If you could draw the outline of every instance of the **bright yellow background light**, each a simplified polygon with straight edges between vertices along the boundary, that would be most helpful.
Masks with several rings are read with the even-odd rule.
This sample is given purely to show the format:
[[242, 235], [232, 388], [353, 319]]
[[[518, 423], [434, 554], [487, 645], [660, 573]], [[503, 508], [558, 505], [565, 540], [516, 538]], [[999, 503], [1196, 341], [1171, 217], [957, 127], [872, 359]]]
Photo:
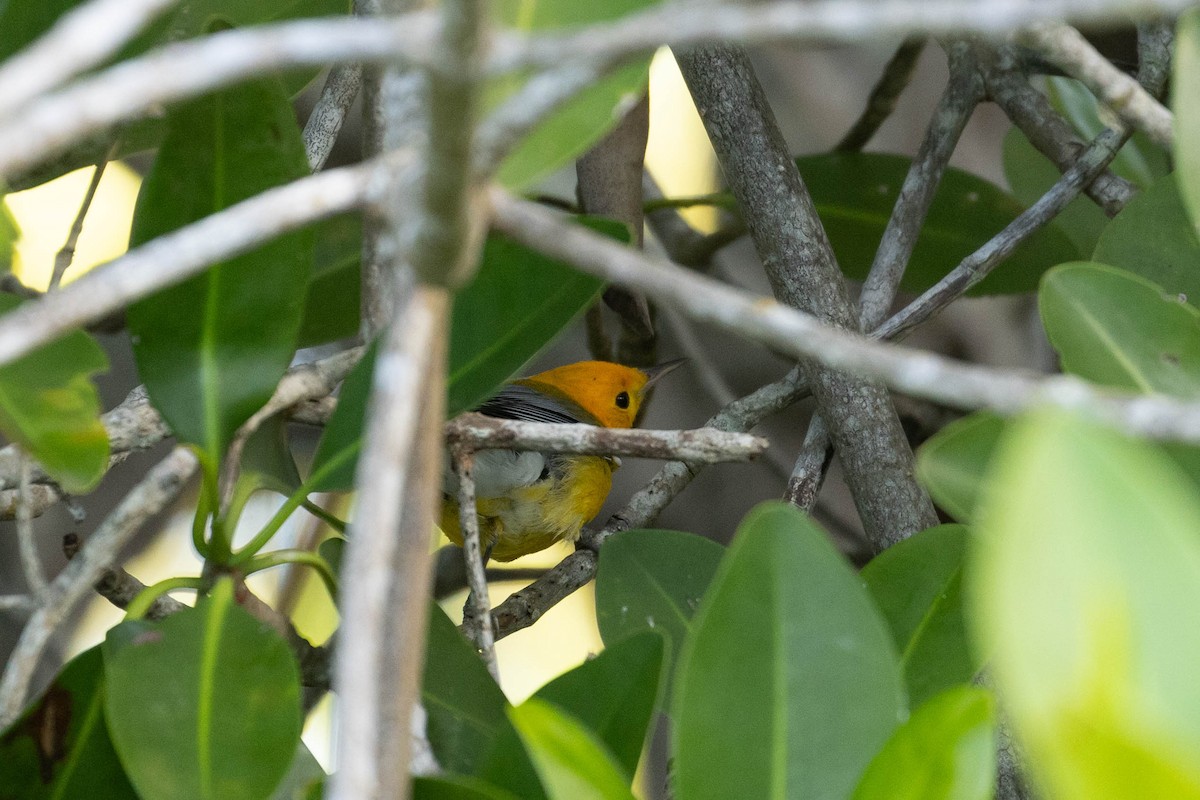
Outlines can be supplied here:
[[[3, 199], [20, 227], [21, 235], [15, 247], [12, 272], [27, 286], [44, 291], [48, 286], [56, 255], [63, 246], [82, 202], [95, 169], [88, 166], [31, 189], [6, 195]], [[121, 162], [113, 162], [106, 167], [79, 238], [72, 265], [64, 275], [63, 284], [84, 274], [93, 267], [121, 255], [127, 248], [133, 210], [141, 178]]]

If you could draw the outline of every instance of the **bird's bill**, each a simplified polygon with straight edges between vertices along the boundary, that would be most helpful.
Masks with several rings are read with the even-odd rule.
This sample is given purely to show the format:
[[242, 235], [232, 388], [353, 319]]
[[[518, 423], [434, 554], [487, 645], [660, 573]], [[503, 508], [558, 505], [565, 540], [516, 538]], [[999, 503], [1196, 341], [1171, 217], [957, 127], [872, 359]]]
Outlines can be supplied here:
[[647, 381], [642, 390], [644, 392], [650, 389], [657, 381], [683, 364], [687, 360], [682, 358], [669, 361], [652, 367], [640, 369], [647, 377]]

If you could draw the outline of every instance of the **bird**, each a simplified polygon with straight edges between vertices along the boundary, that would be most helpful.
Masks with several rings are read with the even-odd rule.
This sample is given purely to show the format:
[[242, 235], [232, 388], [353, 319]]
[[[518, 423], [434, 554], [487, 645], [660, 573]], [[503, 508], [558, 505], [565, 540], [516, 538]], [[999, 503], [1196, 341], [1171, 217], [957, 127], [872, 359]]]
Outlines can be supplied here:
[[[621, 462], [614, 456], [577, 455], [509, 450], [486, 450], [475, 453], [473, 473], [481, 541], [486, 558], [506, 562], [543, 549], [560, 540], [577, 541], [584, 525], [598, 514], [612, 487], [612, 474]], [[492, 418], [558, 423], [582, 423], [611, 428], [633, 428], [651, 387], [682, 363], [682, 359], [643, 369], [602, 361], [580, 361], [510, 382], [474, 410]], [[448, 465], [443, 475], [443, 501], [439, 527], [453, 543], [462, 546], [456, 475]]]

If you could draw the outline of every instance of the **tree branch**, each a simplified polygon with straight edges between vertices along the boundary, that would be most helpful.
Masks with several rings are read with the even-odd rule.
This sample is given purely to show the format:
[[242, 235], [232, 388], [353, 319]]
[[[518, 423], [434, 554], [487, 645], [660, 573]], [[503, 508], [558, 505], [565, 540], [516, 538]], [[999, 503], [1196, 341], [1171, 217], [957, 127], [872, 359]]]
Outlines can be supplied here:
[[[946, 46], [950, 61], [951, 77], [930, 123], [923, 141], [903, 183], [860, 295], [859, 323], [861, 329], [871, 331], [884, 320], [893, 302], [931, 204], [952, 154], [975, 108], [985, 95], [977, 63], [964, 43], [955, 43]], [[814, 508], [832, 455], [830, 437], [824, 417], [818, 414], [813, 417], [784, 494], [784, 499], [809, 512]]]
[[765, 439], [740, 433], [730, 433], [710, 428], [676, 431], [636, 429], [613, 429], [581, 424], [559, 424], [496, 419], [475, 413], [465, 413], [446, 423], [446, 441], [449, 447], [473, 451], [487, 449], [537, 450], [546, 452], [681, 460], [699, 464], [749, 460], [763, 453], [769, 444]]
[[50, 637], [113, 562], [121, 548], [129, 541], [143, 524], [169, 505], [197, 467], [197, 460], [190, 450], [181, 447], [176, 449], [147, 473], [146, 477], [126, 496], [89, 539], [78, 555], [51, 584], [44, 601], [27, 623], [0, 682], [0, 728], [7, 728], [19, 714], [26, 700], [31, 678]]
[[335, 65], [330, 71], [321, 94], [306, 123], [303, 133], [303, 139], [310, 168], [314, 172], [320, 171], [331, 153], [349, 111], [360, 91], [362, 84], [363, 69], [361, 63]]
[[[677, 58], [732, 192], [737, 199], [776, 296], [794, 308], [803, 309], [838, 327], [858, 329], [858, 321], [823, 227], [745, 53], [733, 48], [708, 48], [677, 54]], [[884, 386], [875, 380], [843, 374], [819, 360], [805, 366], [819, 408], [829, 426], [869, 540], [879, 550], [937, 522], [932, 503], [915, 478], [913, 456]]]
[[83, 72], [103, 62], [115, 54], [151, 21], [176, 4], [179, 0], [93, 0], [76, 6], [63, 14], [46, 33], [26, 48], [0, 64], [0, 117], [6, 117], [37, 96], [51, 90]]
[[1060, 22], [1042, 21], [1028, 26], [1017, 34], [1017, 40], [1035, 49], [1068, 74], [1082, 82], [1129, 127], [1143, 131], [1158, 145], [1168, 150], [1173, 146], [1173, 115], [1133, 78], [1115, 67], [1105, 58], [1074, 28]]
[[900, 95], [908, 85], [918, 61], [925, 47], [926, 39], [922, 35], [905, 39], [890, 58], [869, 97], [866, 106], [854, 124], [833, 149], [839, 152], [852, 152], [861, 150], [874, 136], [893, 111]]

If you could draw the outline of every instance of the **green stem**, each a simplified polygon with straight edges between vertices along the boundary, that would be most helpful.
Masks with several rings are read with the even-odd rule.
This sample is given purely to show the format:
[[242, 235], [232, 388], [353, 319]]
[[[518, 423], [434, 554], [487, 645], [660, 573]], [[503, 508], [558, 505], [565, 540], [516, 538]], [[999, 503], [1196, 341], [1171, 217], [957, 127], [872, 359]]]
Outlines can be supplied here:
[[156, 600], [168, 592], [179, 589], [188, 589], [199, 591], [204, 587], [202, 578], [177, 577], [161, 581], [145, 588], [132, 600], [126, 608], [126, 620], [142, 619], [149, 610]]
[[232, 555], [229, 563], [234, 566], [243, 565], [253, 558], [273, 537], [296, 509], [302, 506], [307, 500], [308, 489], [307, 485], [301, 485], [286, 499], [284, 503], [262, 529], [240, 550]]
[[302, 505], [309, 513], [323, 521], [331, 528], [341, 534], [345, 534], [346, 523], [319, 505], [306, 499]]
[[329, 564], [318, 554], [308, 550], [290, 549], [284, 549], [254, 556], [247, 561], [243, 569], [244, 574], [248, 575], [277, 566], [288, 564], [298, 564], [308, 566], [314, 569], [325, 584], [330, 596], [336, 600], [338, 593], [338, 581]]

